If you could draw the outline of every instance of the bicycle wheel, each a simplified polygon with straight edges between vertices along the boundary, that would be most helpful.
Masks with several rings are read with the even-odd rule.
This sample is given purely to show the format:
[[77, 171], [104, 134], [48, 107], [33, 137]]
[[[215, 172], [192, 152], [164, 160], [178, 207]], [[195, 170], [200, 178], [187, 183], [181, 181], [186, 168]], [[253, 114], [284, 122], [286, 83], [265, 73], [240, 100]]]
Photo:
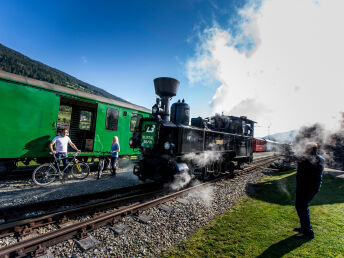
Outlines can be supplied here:
[[100, 157], [98, 164], [98, 172], [97, 179], [100, 179], [102, 174], [102, 172], [104, 168], [105, 163], [105, 159], [101, 158]]
[[35, 169], [32, 175], [32, 178], [35, 184], [43, 186], [51, 183], [56, 180], [58, 174], [56, 169], [52, 164], [46, 163], [48, 164], [44, 164]]
[[105, 159], [101, 158], [100, 157], [98, 164], [98, 173], [100, 171], [101, 173], [104, 169], [105, 163]]
[[88, 176], [90, 172], [90, 168], [89, 167], [86, 163], [82, 162], [78, 162], [74, 164], [73, 163], [72, 169], [71, 169], [73, 177], [77, 179], [84, 179]]

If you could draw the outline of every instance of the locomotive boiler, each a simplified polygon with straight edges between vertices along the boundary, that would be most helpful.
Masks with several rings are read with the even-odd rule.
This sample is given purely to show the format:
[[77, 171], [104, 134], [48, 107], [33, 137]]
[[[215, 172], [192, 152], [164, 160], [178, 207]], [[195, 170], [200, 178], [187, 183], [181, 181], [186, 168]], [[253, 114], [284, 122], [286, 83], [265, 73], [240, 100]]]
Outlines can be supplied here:
[[214, 176], [216, 177], [223, 173], [233, 173], [235, 167], [240, 167], [243, 163], [252, 161], [253, 157], [253, 143], [252, 145], [254, 126], [255, 122], [244, 117], [217, 115], [210, 117], [204, 119], [200, 117], [191, 119], [191, 126], [190, 123], [190, 106], [183, 100], [172, 104], [170, 112], [170, 100], [176, 95], [179, 85], [179, 81], [175, 79], [166, 77], [154, 78], [155, 93], [159, 96], [152, 108], [152, 115], [148, 118], [142, 118], [138, 127], [132, 138], [128, 142], [133, 149], [141, 149], [141, 154], [134, 167], [134, 174], [138, 176], [141, 180], [149, 179], [157, 181], [171, 181], [176, 174], [186, 173], [204, 179]]

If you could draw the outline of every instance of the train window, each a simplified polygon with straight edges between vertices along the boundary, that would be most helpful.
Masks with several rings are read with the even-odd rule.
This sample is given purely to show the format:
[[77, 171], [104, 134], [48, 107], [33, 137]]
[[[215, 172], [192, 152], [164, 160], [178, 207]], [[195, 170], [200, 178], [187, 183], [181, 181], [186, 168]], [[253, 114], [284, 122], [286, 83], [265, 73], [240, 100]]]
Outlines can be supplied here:
[[57, 125], [58, 131], [64, 129], [69, 129], [71, 120], [72, 106], [60, 105], [58, 116], [58, 123]]
[[89, 130], [91, 129], [92, 113], [88, 111], [81, 111], [80, 114], [80, 118], [79, 129], [84, 130]]
[[112, 131], [117, 131], [118, 126], [118, 122], [119, 112], [117, 109], [109, 108], [107, 109], [106, 122], [106, 129]]
[[130, 132], [133, 132], [138, 128], [140, 120], [142, 119], [142, 115], [137, 114], [133, 114], [131, 115], [130, 128]]

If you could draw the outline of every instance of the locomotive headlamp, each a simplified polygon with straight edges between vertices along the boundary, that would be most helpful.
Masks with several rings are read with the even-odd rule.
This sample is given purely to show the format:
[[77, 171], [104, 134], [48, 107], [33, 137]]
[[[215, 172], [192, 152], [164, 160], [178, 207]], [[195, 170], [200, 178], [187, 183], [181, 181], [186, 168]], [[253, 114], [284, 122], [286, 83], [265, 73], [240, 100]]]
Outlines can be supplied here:
[[132, 146], [133, 144], [133, 138], [130, 138], [129, 141], [129, 145]]
[[171, 145], [170, 144], [169, 142], [165, 142], [164, 147], [165, 150], [169, 150]]

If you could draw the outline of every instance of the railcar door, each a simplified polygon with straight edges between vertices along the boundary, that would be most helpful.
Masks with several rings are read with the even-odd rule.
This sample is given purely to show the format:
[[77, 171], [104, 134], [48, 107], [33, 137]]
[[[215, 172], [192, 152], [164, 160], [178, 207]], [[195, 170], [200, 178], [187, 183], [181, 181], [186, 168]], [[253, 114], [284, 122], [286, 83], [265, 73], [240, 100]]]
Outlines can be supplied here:
[[65, 129], [69, 129], [69, 136], [71, 140], [81, 151], [86, 152], [92, 152], [94, 144], [96, 119], [97, 113], [97, 103], [88, 102], [61, 96], [60, 103], [60, 107], [58, 117], [57, 135], [61, 130]]

